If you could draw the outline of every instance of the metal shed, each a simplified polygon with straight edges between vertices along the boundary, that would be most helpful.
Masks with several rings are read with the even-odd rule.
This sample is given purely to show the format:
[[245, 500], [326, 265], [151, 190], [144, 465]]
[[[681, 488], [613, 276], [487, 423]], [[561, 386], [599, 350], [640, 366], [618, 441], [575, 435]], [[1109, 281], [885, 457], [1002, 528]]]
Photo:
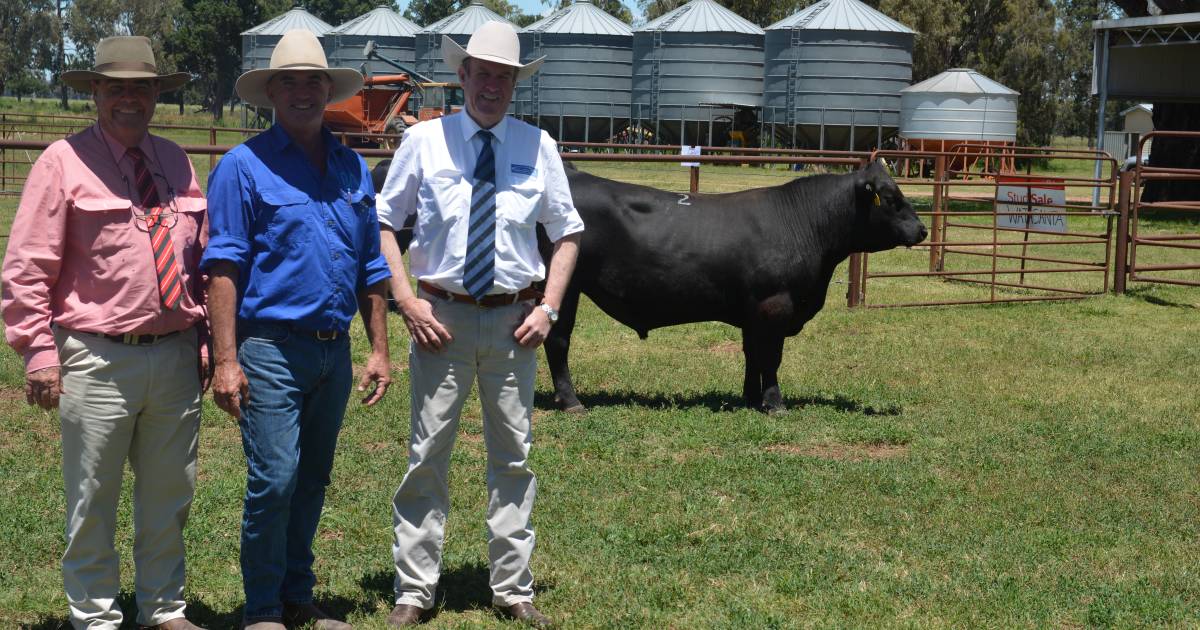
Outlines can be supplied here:
[[455, 70], [447, 68], [442, 58], [441, 45], [443, 35], [448, 35], [456, 42], [465, 47], [470, 37], [478, 27], [489, 21], [499, 21], [511, 25], [515, 31], [519, 31], [518, 27], [485, 6], [481, 0], [473, 0], [468, 6], [426, 27], [415, 35], [416, 51], [416, 70], [434, 81], [450, 83], [459, 82]]
[[519, 34], [523, 59], [526, 63], [543, 55], [547, 57], [540, 70], [518, 86], [515, 98], [515, 114], [547, 130], [560, 141], [605, 141], [629, 124], [630, 113], [633, 31], [628, 25], [597, 7], [589, 0], [576, 0], [571, 4], [528, 26]]
[[635, 125], [654, 133], [656, 142], [711, 143], [730, 127], [739, 110], [750, 111], [755, 117], [762, 102], [764, 30], [712, 0], [692, 0], [635, 30], [633, 38], [632, 115]]
[[295, 29], [306, 29], [311, 31], [321, 40], [333, 27], [299, 7], [296, 7], [242, 33], [242, 71], [268, 67], [273, 49], [285, 32]]
[[863, 149], [878, 145], [895, 133], [899, 123], [901, 90], [910, 84], [912, 73], [913, 30], [857, 0], [822, 0], [766, 28], [765, 41], [765, 67], [763, 118], [772, 128], [778, 141], [806, 147]]
[[380, 74], [392, 74], [399, 72], [397, 68], [377, 58], [367, 59], [363, 53], [368, 42], [373, 41], [380, 56], [396, 61], [410, 68], [415, 65], [415, 35], [422, 28], [389, 8], [384, 5], [335, 27], [325, 35], [324, 44], [330, 65], [358, 69], [365, 75]]

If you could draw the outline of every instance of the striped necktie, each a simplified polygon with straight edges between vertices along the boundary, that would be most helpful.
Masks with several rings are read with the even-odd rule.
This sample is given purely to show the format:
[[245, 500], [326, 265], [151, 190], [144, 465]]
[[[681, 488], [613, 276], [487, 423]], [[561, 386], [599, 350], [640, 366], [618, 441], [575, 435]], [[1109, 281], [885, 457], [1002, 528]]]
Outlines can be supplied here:
[[496, 188], [495, 181], [495, 158], [491, 143], [493, 136], [488, 130], [480, 130], [477, 134], [483, 141], [483, 147], [479, 154], [474, 172], [474, 181], [469, 219], [468, 238], [463, 276], [464, 287], [471, 296], [480, 301], [494, 285]]
[[138, 147], [127, 149], [127, 154], [132, 160], [136, 181], [136, 186], [146, 218], [146, 223], [153, 252], [159, 292], [164, 307], [169, 310], [177, 308], [181, 299], [183, 287], [169, 229], [159, 218], [163, 210], [153, 178], [145, 162], [145, 155]]

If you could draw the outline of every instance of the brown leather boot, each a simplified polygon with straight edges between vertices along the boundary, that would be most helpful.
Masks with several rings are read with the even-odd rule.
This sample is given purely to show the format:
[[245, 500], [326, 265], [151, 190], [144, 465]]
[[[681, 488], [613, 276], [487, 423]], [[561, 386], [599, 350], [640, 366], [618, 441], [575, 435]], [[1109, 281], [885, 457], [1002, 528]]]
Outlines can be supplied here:
[[333, 618], [311, 602], [299, 604], [293, 604], [285, 603], [283, 609], [283, 622], [290, 628], [298, 628], [310, 625], [316, 630], [352, 630], [353, 626], [347, 623]]
[[522, 602], [506, 607], [501, 607], [500, 610], [506, 615], [513, 619], [524, 623], [540, 630], [547, 630], [555, 627], [554, 622], [543, 614], [530, 602]]
[[423, 613], [423, 609], [417, 606], [405, 604], [397, 604], [393, 609], [387, 618], [387, 626], [394, 628], [401, 628], [418, 624]]

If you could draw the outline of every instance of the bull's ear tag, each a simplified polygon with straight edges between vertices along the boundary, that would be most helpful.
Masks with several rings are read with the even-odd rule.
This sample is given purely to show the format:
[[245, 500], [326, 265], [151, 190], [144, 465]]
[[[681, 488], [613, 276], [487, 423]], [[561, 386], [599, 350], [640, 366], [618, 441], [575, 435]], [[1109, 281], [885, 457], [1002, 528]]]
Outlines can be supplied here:
[[878, 193], [875, 193], [873, 200], [875, 206], [877, 206], [877, 207], [881, 205], [881, 201], [880, 197]]

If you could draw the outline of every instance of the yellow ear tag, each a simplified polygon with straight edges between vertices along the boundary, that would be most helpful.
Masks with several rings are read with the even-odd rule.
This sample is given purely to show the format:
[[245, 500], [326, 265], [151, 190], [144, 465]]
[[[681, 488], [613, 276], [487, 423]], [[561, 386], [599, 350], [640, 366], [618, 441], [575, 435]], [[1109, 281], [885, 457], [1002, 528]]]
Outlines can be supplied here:
[[875, 193], [874, 198], [874, 204], [875, 206], [879, 206], [881, 205], [881, 201], [880, 197], [878, 193]]

